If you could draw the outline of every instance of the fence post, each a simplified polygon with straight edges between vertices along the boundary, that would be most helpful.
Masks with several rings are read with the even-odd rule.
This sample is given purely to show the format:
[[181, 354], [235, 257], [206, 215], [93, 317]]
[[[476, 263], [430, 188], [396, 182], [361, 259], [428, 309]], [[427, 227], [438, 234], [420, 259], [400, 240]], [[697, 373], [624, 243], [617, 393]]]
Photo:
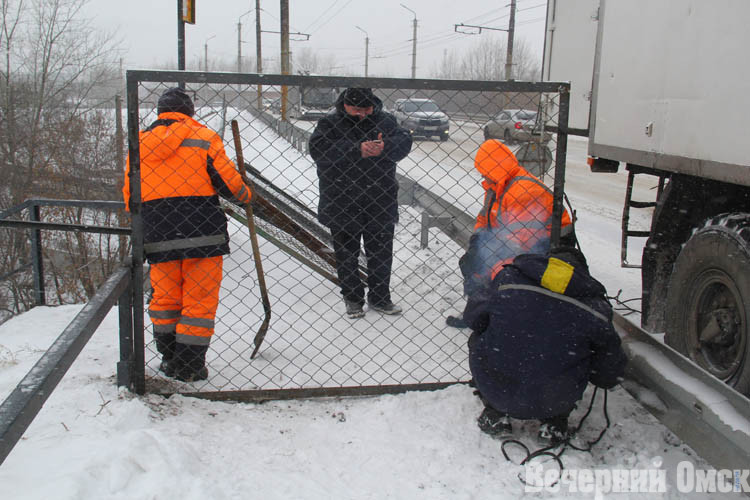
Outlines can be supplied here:
[[[38, 228], [31, 231], [32, 253], [33, 279], [36, 305], [41, 306], [46, 305], [46, 297], [44, 277], [43, 254], [42, 249], [41, 232]], [[40, 206], [35, 203], [30, 206], [30, 220], [40, 222]]]
[[[551, 246], [556, 247], [560, 245], [561, 229], [561, 225], [563, 210], [564, 183], [565, 173], [565, 165], [567, 153], [567, 138], [570, 104], [570, 89], [569, 84], [559, 86], [559, 96], [560, 102], [559, 106], [558, 127], [555, 164], [553, 200], [553, 208], [551, 234]], [[574, 216], [571, 212], [570, 217]]]
[[133, 306], [132, 295], [133, 293], [132, 268], [129, 275], [130, 280], [126, 289], [118, 300], [119, 324], [120, 356], [120, 360], [117, 364], [117, 385], [120, 386], [130, 387], [133, 380]]
[[131, 283], [132, 289], [133, 352], [132, 387], [137, 394], [145, 394], [145, 359], [144, 324], [143, 255], [143, 224], [141, 212], [141, 184], [139, 134], [139, 112], [138, 81], [128, 70], [127, 75], [127, 124], [129, 151], [131, 198], [130, 196], [132, 257]]

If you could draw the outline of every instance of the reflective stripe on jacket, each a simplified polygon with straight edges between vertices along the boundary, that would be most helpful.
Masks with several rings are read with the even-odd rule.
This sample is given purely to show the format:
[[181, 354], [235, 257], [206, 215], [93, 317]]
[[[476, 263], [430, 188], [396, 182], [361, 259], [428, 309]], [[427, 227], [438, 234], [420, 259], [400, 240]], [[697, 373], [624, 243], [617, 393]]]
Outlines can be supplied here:
[[[150, 262], [163, 262], [177, 259], [211, 257], [229, 253], [226, 219], [218, 200], [218, 195], [244, 203], [250, 202], [251, 193], [225, 152], [221, 138], [217, 134], [183, 113], [167, 112], [159, 115], [158, 120], [140, 134], [140, 161], [142, 212], [144, 227], [144, 249]], [[123, 192], [126, 205], [129, 210], [130, 186], [130, 169], [128, 164]]]

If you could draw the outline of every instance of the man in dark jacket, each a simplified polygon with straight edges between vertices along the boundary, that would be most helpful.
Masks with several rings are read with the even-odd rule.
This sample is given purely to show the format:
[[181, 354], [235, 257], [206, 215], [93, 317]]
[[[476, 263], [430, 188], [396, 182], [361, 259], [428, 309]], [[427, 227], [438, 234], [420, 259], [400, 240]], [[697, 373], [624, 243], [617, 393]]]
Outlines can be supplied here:
[[317, 166], [320, 196], [318, 216], [321, 224], [329, 227], [332, 235], [338, 275], [347, 315], [352, 319], [364, 316], [364, 286], [359, 274], [358, 259], [362, 239], [367, 259], [367, 298], [370, 308], [385, 314], [398, 314], [403, 310], [391, 301], [390, 288], [394, 231], [398, 218], [396, 164], [410, 152], [412, 141], [410, 133], [397, 125], [395, 117], [383, 111], [382, 101], [368, 88], [347, 88], [337, 99], [336, 110], [319, 121], [309, 143], [310, 153]]
[[589, 382], [604, 389], [615, 387], [623, 374], [626, 360], [619, 338], [612, 325], [612, 309], [606, 298], [605, 288], [589, 274], [584, 255], [574, 247], [560, 247], [546, 255], [524, 254], [517, 257], [495, 276], [489, 289], [475, 293], [469, 299], [463, 315], [473, 332], [469, 340], [469, 359], [472, 376], [486, 408], [478, 419], [479, 428], [488, 434], [497, 435], [512, 432], [509, 418], [541, 420], [540, 438], [554, 442], [563, 441], [567, 435], [567, 419]]

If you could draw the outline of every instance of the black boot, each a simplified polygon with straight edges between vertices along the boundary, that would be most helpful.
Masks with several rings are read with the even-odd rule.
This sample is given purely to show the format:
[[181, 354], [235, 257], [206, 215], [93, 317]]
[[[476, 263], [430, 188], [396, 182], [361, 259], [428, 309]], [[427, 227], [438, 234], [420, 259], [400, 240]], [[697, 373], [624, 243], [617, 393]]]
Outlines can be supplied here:
[[470, 326], [466, 322], [462, 316], [455, 316], [449, 315], [446, 319], [446, 324], [451, 327], [458, 328], [467, 328]]
[[158, 369], [161, 371], [168, 377], [173, 377], [175, 373], [175, 366], [174, 359], [176, 344], [176, 337], [174, 332], [170, 332], [166, 333], [155, 333], [154, 338], [157, 350], [162, 356], [162, 360]]
[[174, 361], [176, 365], [175, 370], [175, 377], [179, 380], [185, 382], [193, 382], [208, 379], [208, 370], [205, 364], [205, 357], [208, 346], [191, 345], [178, 343], [176, 345]]
[[494, 437], [504, 436], [508, 436], [512, 434], [512, 426], [509, 416], [499, 412], [492, 407], [486, 406], [482, 413], [477, 419], [477, 423], [481, 431]]
[[541, 424], [538, 435], [540, 441], [554, 445], [564, 442], [569, 438], [568, 427], [568, 414], [565, 415], [561, 415], [541, 420]]

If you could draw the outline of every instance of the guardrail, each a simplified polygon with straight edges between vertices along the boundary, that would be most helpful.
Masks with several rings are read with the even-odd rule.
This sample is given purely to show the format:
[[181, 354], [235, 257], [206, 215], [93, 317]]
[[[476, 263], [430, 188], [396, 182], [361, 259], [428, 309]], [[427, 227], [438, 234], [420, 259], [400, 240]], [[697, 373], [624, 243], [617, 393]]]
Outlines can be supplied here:
[[745, 397], [623, 317], [616, 314], [614, 320], [615, 325], [622, 337], [623, 347], [629, 360], [624, 386], [628, 392], [683, 441], [689, 445], [702, 457], [718, 469], [736, 470], [750, 465], [750, 399]]
[[[4, 461], [39, 412], [46, 401], [115, 303], [119, 302], [120, 308], [121, 361], [118, 365], [118, 383], [128, 385], [130, 368], [138, 364], [133, 362], [131, 300], [132, 289], [131, 271], [130, 267], [122, 267], [112, 274], [13, 391], [0, 406], [0, 464]], [[128, 380], [121, 380], [122, 376], [127, 376]]]
[[[121, 235], [130, 235], [130, 228], [79, 224], [50, 223], [41, 221], [40, 207], [70, 207], [112, 210], [124, 209], [124, 202], [93, 200], [63, 200], [40, 198], [26, 200], [21, 204], [0, 213], [0, 227], [19, 228], [31, 229], [31, 238], [32, 250], [31, 254], [32, 262], [10, 272], [5, 275], [3, 279], [19, 272], [31, 265], [32, 269], [36, 305], [46, 305], [46, 298], [44, 278], [44, 267], [42, 253], [42, 247], [41, 230], [56, 230]], [[13, 216], [22, 215], [25, 210], [28, 210], [28, 220], [8, 219]]]

